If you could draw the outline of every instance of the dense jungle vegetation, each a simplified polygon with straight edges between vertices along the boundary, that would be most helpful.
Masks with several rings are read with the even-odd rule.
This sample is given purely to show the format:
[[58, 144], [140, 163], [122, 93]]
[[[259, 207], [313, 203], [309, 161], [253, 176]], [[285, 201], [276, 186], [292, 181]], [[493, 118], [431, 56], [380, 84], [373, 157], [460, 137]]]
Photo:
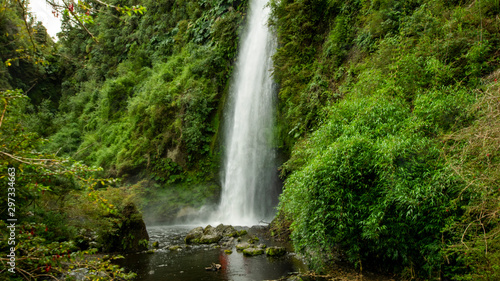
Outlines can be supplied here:
[[280, 200], [278, 226], [291, 229], [291, 238], [297, 250], [305, 254], [318, 270], [327, 269], [339, 256], [360, 268], [373, 267], [397, 273], [405, 279], [496, 280], [500, 278], [499, 225], [499, 132], [500, 94], [499, 87], [500, 1], [381, 0], [377, 1], [272, 1], [271, 3], [273, 14], [272, 26], [276, 29], [280, 46], [274, 58], [276, 78], [281, 87], [279, 94], [280, 140], [291, 156], [281, 169], [286, 186]]
[[[134, 274], [124, 272], [108, 260], [86, 259], [81, 258], [97, 252], [122, 252], [143, 250], [148, 244], [143, 221], [137, 208], [148, 208], [162, 220], [167, 221], [184, 206], [199, 206], [217, 199], [219, 189], [217, 185], [219, 123], [237, 48], [239, 29], [245, 17], [247, 1], [79, 1], [63, 1], [63, 6], [56, 8], [55, 14], [62, 18], [62, 31], [56, 44], [48, 37], [45, 28], [29, 15], [28, 1], [8, 0], [0, 3], [1, 56], [0, 79], [2, 104], [0, 124], [1, 142], [0, 154], [2, 187], [1, 206], [15, 207], [15, 211], [2, 207], [1, 239], [2, 266], [0, 277], [32, 280], [52, 276], [83, 267], [107, 273], [105, 280], [130, 279]], [[8, 218], [20, 218], [16, 228], [17, 275], [10, 274], [6, 256], [10, 253]], [[14, 193], [15, 205], [5, 195]]]
[[[269, 0], [272, 16], [269, 24], [278, 38], [274, 74], [279, 90], [276, 136], [287, 161], [280, 168], [284, 189], [272, 229], [275, 235], [289, 234], [296, 251], [304, 255], [314, 270], [325, 273], [339, 262], [348, 262], [361, 271], [367, 268], [396, 274], [405, 280], [500, 280], [500, 86], [500, 1], [489, 0]], [[25, 0], [0, 1], [0, 140], [0, 177], [4, 194], [15, 185], [15, 214], [19, 219], [17, 231], [17, 278], [31, 280], [81, 267], [107, 271], [106, 279], [128, 279], [134, 277], [106, 261], [80, 258], [98, 251], [133, 251], [147, 247], [147, 238], [129, 230], [142, 219], [137, 207], [157, 216], [145, 218], [150, 221], [169, 221], [184, 207], [198, 207], [217, 200], [219, 193], [220, 136], [223, 111], [248, 1], [244, 0], [152, 0], [64, 1], [58, 12], [64, 23], [58, 42], [53, 42], [42, 25], [31, 17]], [[1, 195], [0, 251], [5, 269], [8, 255], [8, 197]], [[0, 270], [0, 278], [12, 277], [6, 269]]]

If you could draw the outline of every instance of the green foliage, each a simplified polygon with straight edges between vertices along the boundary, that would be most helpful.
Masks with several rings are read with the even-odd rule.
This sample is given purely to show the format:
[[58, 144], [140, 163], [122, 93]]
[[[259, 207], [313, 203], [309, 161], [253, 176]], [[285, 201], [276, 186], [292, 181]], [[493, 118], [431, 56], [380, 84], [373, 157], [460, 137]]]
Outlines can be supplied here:
[[[182, 1], [175, 5], [170, 2], [160, 5], [155, 1], [146, 1], [143, 6], [149, 11], [142, 16], [128, 16], [109, 9], [101, 10], [88, 27], [100, 42], [96, 45], [80, 37], [79, 27], [65, 25], [62, 52], [69, 57], [76, 57], [87, 63], [73, 62], [76, 68], [72, 77], [65, 84], [64, 91], [66, 95], [60, 107], [62, 111], [58, 116], [58, 130], [52, 137], [47, 149], [52, 152], [60, 149], [64, 153], [105, 168], [110, 175], [127, 177], [131, 176], [150, 177], [166, 184], [187, 180], [202, 181], [213, 176], [217, 170], [218, 153], [215, 145], [218, 135], [220, 113], [232, 69], [231, 63], [236, 53], [238, 31], [247, 1], [225, 1]], [[129, 22], [125, 29], [120, 20]], [[75, 45], [82, 46], [76, 50]]]
[[[101, 280], [129, 280], [136, 276], [134, 273], [125, 273], [117, 266], [111, 264], [111, 260], [105, 261], [98, 259], [87, 257], [96, 253], [95, 249], [84, 251], [78, 251], [73, 242], [68, 241], [60, 242], [52, 242], [44, 236], [51, 229], [42, 223], [25, 223], [18, 225], [19, 233], [17, 236], [19, 243], [16, 248], [16, 271], [15, 275], [7, 271], [3, 271], [0, 276], [9, 280], [37, 280], [49, 276], [58, 276], [62, 274], [69, 274], [72, 270], [77, 269], [86, 268], [94, 272], [99, 272], [103, 275]], [[5, 222], [1, 219], [0, 224], [2, 228], [2, 236], [7, 237], [8, 233], [4, 233], [6, 226]], [[2, 239], [2, 243], [0, 247], [3, 250], [8, 248], [7, 243], [8, 239]], [[18, 276], [23, 279], [18, 279], [12, 276]], [[119, 258], [114, 256], [112, 259]]]
[[[478, 1], [466, 4], [459, 1], [272, 1], [272, 24], [276, 29], [280, 45], [275, 56], [275, 76], [280, 84], [280, 105], [278, 126], [284, 147], [291, 150], [291, 157], [280, 169], [285, 182], [284, 191], [280, 199], [277, 231], [290, 225], [292, 241], [297, 250], [306, 255], [315, 269], [326, 269], [341, 254], [358, 267], [371, 266], [376, 259], [378, 268], [398, 273], [404, 278], [438, 279], [440, 275], [456, 278], [488, 280], [488, 275], [496, 276], [497, 250], [492, 244], [497, 241], [494, 191], [498, 177], [494, 175], [492, 146], [480, 147], [474, 136], [492, 136], [497, 129], [472, 133], [478, 125], [478, 110], [495, 107], [475, 104], [483, 95], [483, 77], [498, 67], [498, 54], [492, 51], [499, 46], [498, 34], [499, 26], [492, 16], [498, 8], [489, 1]], [[477, 176], [487, 171], [492, 173], [481, 183], [464, 175]], [[482, 124], [481, 128], [497, 128], [494, 124]], [[312, 25], [321, 27], [310, 31], [306, 27]], [[321, 11], [315, 11], [313, 7], [322, 7]]]
[[[318, 92], [312, 95], [306, 90], [307, 84], [314, 78], [314, 71], [318, 66], [314, 65], [314, 59], [318, 51], [318, 43], [323, 41], [323, 33], [328, 25], [327, 15], [335, 12], [337, 4], [328, 5], [328, 1], [270, 1], [272, 12], [271, 26], [276, 29], [279, 47], [276, 51], [274, 58], [274, 77], [281, 87], [279, 96], [282, 101], [278, 109], [282, 120], [279, 134], [285, 148], [291, 148], [297, 137], [315, 128], [318, 116], [318, 104], [324, 104], [329, 98], [321, 86]], [[342, 44], [330, 43], [332, 51], [342, 48]], [[340, 22], [339, 24], [338, 37], [345, 30]], [[307, 115], [307, 120], [301, 120], [297, 115]], [[320, 85], [324, 85], [323, 78], [318, 78], [315, 82], [319, 80]]]
[[[344, 249], [350, 261], [355, 263], [376, 256], [391, 263], [426, 269], [431, 275], [437, 268], [433, 262], [439, 259], [439, 237], [446, 220], [445, 214], [453, 207], [449, 203], [451, 195], [457, 192], [456, 187], [450, 184], [454, 178], [446, 178], [443, 164], [439, 160], [439, 152], [435, 144], [418, 132], [421, 128], [412, 128], [413, 116], [402, 100], [380, 96], [374, 96], [365, 98], [347, 99], [334, 106], [328, 122], [315, 132], [305, 146], [298, 150], [284, 168], [297, 170], [286, 180], [285, 189], [281, 199], [280, 210], [292, 219], [292, 239], [297, 248], [308, 254], [315, 266], [321, 266], [322, 259], [338, 245]], [[421, 258], [416, 253], [422, 254], [426, 259]]]
[[[90, 189], [89, 196], [98, 196], [92, 191], [96, 183], [113, 182], [109, 179], [95, 179], [96, 173], [102, 169], [84, 165], [71, 159], [63, 158], [40, 152], [39, 149], [44, 140], [39, 138], [37, 134], [28, 130], [24, 123], [28, 116], [25, 110], [28, 99], [20, 90], [12, 91], [0, 91], [0, 98], [4, 106], [2, 112], [0, 120], [0, 138], [2, 145], [0, 152], [0, 179], [9, 181], [9, 196], [3, 196], [0, 201], [5, 206], [12, 205], [9, 210], [3, 208], [0, 219], [2, 242], [0, 246], [0, 253], [4, 256], [11, 252], [12, 245], [7, 238], [12, 236], [6, 225], [7, 218], [24, 218], [16, 223], [15, 235], [16, 271], [16, 276], [29, 280], [38, 279], [42, 276], [57, 276], [75, 266], [92, 268], [92, 270], [102, 271], [108, 281], [113, 278], [130, 279], [134, 274], [125, 274], [116, 266], [111, 266], [109, 262], [93, 261], [84, 261], [84, 255], [91, 254], [78, 251], [73, 240], [76, 234], [75, 225], [70, 223], [66, 211], [66, 199], [73, 193], [78, 193], [82, 189]], [[0, 275], [2, 277], [12, 276], [10, 272], [4, 270]]]
[[443, 251], [446, 258], [456, 258], [456, 266], [452, 268], [457, 274], [448, 274], [459, 280], [494, 280], [498, 278], [500, 273], [498, 266], [500, 252], [497, 246], [500, 238], [498, 234], [499, 188], [499, 169], [500, 161], [498, 155], [499, 125], [498, 118], [494, 117], [499, 113], [498, 100], [500, 96], [498, 80], [499, 76], [498, 70], [486, 80], [487, 84], [484, 90], [485, 92], [468, 111], [477, 115], [477, 119], [466, 127], [446, 136], [445, 140], [448, 145], [445, 151], [449, 163], [455, 173], [462, 178], [467, 185], [462, 192], [471, 194], [471, 201], [465, 209], [465, 215], [456, 223], [451, 225], [446, 229], [447, 233], [456, 235], [456, 239]]
[[50, 100], [56, 104], [59, 98], [59, 88], [58, 84], [60, 83], [59, 66], [56, 62], [58, 57], [55, 54], [57, 48], [45, 29], [40, 22], [34, 22], [34, 20], [28, 12], [27, 1], [15, 1], [7, 0], [0, 4], [0, 45], [0, 90], [15, 89], [21, 89], [30, 97], [33, 104], [40, 105], [43, 100]]
[[[290, 157], [280, 169], [286, 179], [276, 226], [290, 229], [295, 248], [307, 256], [316, 270], [328, 267], [339, 251], [360, 269], [374, 261], [383, 263], [384, 270], [398, 273], [404, 278], [483, 280], [498, 279], [498, 129], [498, 72], [484, 78], [499, 67], [499, 1], [363, 0], [274, 0], [269, 3], [272, 13], [270, 24], [276, 32], [279, 46], [274, 57], [274, 75], [280, 86], [277, 131], [281, 147]], [[0, 86], [2, 102], [0, 173], [14, 166], [19, 173], [19, 196], [26, 198], [22, 207], [33, 205], [30, 223], [39, 228], [48, 227], [35, 241], [44, 252], [34, 258], [44, 261], [59, 245], [65, 249], [85, 245], [84, 231], [94, 227], [102, 239], [123, 236], [122, 250], [132, 248], [137, 234], [120, 232], [130, 218], [120, 215], [130, 201], [145, 207], [152, 216], [172, 219], [182, 211], [214, 201], [220, 190], [213, 180], [218, 172], [218, 141], [221, 117], [247, 1], [224, 0], [142, 1], [109, 1], [109, 5], [83, 2], [65, 11], [61, 41], [56, 49], [39, 24], [31, 23], [23, 7], [6, 0], [0, 8], [0, 58]], [[120, 189], [103, 187], [112, 180], [98, 180], [100, 168], [91, 168], [68, 157], [105, 168], [105, 174], [130, 180], [149, 179]], [[30, 268], [29, 274], [42, 274], [47, 265], [40, 269]], [[32, 105], [19, 90], [27, 91]], [[81, 24], [71, 24], [71, 19], [82, 19]], [[49, 143], [39, 137], [50, 137]]]

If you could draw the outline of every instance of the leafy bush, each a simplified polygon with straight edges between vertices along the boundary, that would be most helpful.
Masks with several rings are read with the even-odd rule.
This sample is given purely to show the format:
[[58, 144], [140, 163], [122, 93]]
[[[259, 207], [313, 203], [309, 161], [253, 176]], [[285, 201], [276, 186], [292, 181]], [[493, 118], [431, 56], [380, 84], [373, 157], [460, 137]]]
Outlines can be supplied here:
[[[292, 239], [298, 249], [304, 251], [318, 267], [324, 266], [324, 254], [335, 252], [335, 247], [339, 246], [344, 249], [348, 259], [355, 263], [366, 261], [375, 256], [394, 265], [400, 264], [410, 268], [425, 268], [431, 276], [438, 269], [434, 263], [439, 257], [439, 235], [452, 208], [449, 202], [451, 195], [456, 193], [456, 187], [445, 182], [452, 182], [454, 178], [447, 178], [443, 164], [439, 159], [439, 151], [434, 143], [417, 131], [421, 128], [408, 126], [413, 122], [413, 116], [402, 100], [380, 96], [374, 96], [361, 99], [347, 99], [334, 106], [328, 122], [312, 135], [306, 146], [299, 149], [285, 165], [286, 168], [298, 169], [286, 180], [285, 189], [280, 201], [280, 210], [292, 220]], [[301, 159], [309, 159], [306, 163], [298, 164]], [[418, 258], [418, 252], [426, 258]]]
[[[478, 278], [486, 280], [488, 274], [495, 276], [496, 248], [490, 244], [497, 240], [493, 202], [496, 177], [490, 173], [488, 182], [479, 182], [479, 176], [496, 161], [492, 153], [480, 150], [478, 136], [491, 136], [494, 130], [484, 131], [487, 127], [478, 111], [495, 106], [474, 103], [483, 96], [483, 76], [498, 67], [498, 53], [492, 54], [493, 47], [500, 43], [493, 34], [491, 12], [497, 9], [488, 1], [464, 2], [456, 1], [327, 1], [321, 12], [308, 16], [323, 1], [272, 1], [272, 24], [276, 29], [280, 45], [275, 57], [275, 76], [280, 84], [280, 105], [278, 126], [285, 147], [291, 148], [291, 157], [280, 169], [285, 182], [284, 191], [280, 199], [278, 226], [286, 227], [291, 224], [291, 237], [296, 249], [305, 254], [316, 269], [325, 269], [342, 256], [359, 267], [367, 265], [398, 273], [404, 278], [412, 279], [419, 278], [431, 279], [446, 275], [452, 278]], [[305, 28], [313, 22], [324, 27], [311, 30]], [[476, 122], [483, 128], [472, 137]]]

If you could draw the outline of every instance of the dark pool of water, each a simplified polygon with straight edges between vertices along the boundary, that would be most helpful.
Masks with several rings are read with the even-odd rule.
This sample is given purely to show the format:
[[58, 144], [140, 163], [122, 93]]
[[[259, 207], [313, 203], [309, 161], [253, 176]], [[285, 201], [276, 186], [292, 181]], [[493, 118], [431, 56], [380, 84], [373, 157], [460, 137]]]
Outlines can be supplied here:
[[[278, 258], [271, 258], [264, 255], [248, 257], [239, 252], [232, 245], [232, 254], [226, 254], [223, 248], [215, 248], [216, 245], [186, 246], [183, 240], [186, 234], [196, 226], [155, 226], [147, 228], [151, 241], [159, 241], [160, 249], [151, 254], [143, 253], [126, 255], [124, 260], [119, 260], [118, 264], [138, 274], [136, 280], [146, 280], [150, 281], [165, 280], [193, 281], [204, 280], [208, 281], [217, 280], [235, 280], [239, 281], [268, 280], [278, 279], [292, 272], [306, 271], [304, 264], [292, 253]], [[260, 239], [259, 244], [263, 243], [269, 246], [280, 244], [275, 242], [267, 240], [259, 234], [257, 229], [248, 229], [249, 236], [257, 235]], [[209, 266], [213, 263], [221, 264], [222, 268], [218, 271], [208, 271], [204, 268]], [[173, 249], [172, 246], [182, 246], [178, 249]]]

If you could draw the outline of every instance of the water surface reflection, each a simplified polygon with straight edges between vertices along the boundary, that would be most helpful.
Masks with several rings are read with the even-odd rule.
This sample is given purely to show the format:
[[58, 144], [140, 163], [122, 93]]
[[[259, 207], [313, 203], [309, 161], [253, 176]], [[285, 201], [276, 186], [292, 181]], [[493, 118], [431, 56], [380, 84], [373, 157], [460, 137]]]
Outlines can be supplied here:
[[[264, 255], [252, 257], [247, 257], [233, 249], [233, 254], [226, 254], [222, 248], [214, 248], [214, 245], [192, 246], [185, 246], [183, 240], [185, 236], [194, 226], [157, 226], [148, 228], [151, 240], [160, 242], [160, 249], [153, 254], [144, 253], [127, 255], [124, 260], [120, 260], [118, 264], [138, 274], [136, 280], [146, 280], [150, 281], [165, 280], [193, 281], [202, 280], [210, 281], [214, 280], [235, 280], [239, 281], [268, 280], [277, 279], [290, 273], [305, 270], [301, 262], [292, 255], [288, 255], [278, 258], [271, 258]], [[218, 263], [222, 265], [222, 269], [215, 272], [204, 270], [213, 263]], [[261, 237], [259, 242], [268, 245], [275, 245], [275, 242], [268, 241]], [[182, 246], [176, 250], [175, 246]], [[253, 234], [250, 228], [249, 234]]]

